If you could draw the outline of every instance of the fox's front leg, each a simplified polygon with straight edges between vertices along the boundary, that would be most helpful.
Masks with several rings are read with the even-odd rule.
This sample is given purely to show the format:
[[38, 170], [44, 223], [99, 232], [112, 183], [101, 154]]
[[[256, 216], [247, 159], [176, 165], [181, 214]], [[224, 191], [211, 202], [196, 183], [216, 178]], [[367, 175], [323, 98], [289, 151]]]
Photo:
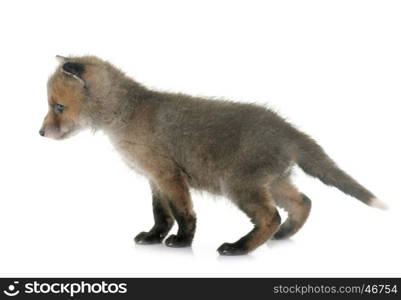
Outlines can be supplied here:
[[188, 186], [186, 180], [178, 170], [172, 170], [163, 172], [163, 175], [160, 175], [155, 178], [155, 182], [158, 188], [167, 200], [170, 210], [178, 225], [178, 229], [177, 234], [172, 234], [166, 239], [165, 244], [170, 247], [182, 247], [191, 246], [196, 227], [196, 217], [193, 209]]
[[154, 184], [151, 184], [152, 196], [153, 209], [154, 221], [155, 223], [151, 230], [147, 232], [142, 232], [138, 234], [135, 238], [135, 242], [142, 244], [152, 244], [161, 243], [168, 233], [174, 224], [174, 220], [171, 214], [170, 209], [168, 205], [167, 199], [164, 199], [162, 194], [158, 190]]

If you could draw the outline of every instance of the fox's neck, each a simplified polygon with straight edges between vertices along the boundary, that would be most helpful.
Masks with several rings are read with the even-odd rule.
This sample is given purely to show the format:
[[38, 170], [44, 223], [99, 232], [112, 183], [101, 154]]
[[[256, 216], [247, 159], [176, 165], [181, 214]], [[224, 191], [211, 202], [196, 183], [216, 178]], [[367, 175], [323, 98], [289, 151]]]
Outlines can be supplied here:
[[112, 134], [127, 126], [136, 108], [151, 92], [145, 87], [124, 75], [111, 78], [109, 86], [99, 93], [95, 91], [92, 95], [92, 102], [89, 106], [91, 121], [91, 126], [96, 130], [102, 130], [107, 134]]

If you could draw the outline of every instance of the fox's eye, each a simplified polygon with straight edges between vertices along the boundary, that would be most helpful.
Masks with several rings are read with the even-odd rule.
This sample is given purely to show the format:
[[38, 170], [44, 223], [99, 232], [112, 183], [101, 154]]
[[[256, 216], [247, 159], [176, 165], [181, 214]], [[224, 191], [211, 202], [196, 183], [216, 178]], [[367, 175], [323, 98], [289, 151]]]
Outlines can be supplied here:
[[55, 111], [59, 113], [62, 113], [64, 110], [64, 105], [56, 103], [55, 106]]

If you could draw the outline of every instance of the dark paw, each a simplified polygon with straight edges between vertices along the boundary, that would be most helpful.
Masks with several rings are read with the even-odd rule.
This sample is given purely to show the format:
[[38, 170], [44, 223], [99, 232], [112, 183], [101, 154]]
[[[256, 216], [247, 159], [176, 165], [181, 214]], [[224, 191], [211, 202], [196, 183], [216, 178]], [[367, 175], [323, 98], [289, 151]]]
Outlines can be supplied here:
[[285, 223], [280, 226], [278, 231], [273, 235], [273, 239], [278, 240], [286, 239], [292, 236], [293, 232], [292, 227]]
[[154, 244], [161, 243], [164, 237], [163, 235], [153, 232], [141, 232], [134, 239], [136, 243], [141, 244]]
[[236, 243], [223, 243], [217, 250], [220, 255], [243, 255], [247, 253], [248, 252], [244, 246], [243, 245], [239, 245]]
[[272, 239], [277, 240], [281, 240], [289, 238], [290, 236], [287, 232], [283, 231], [279, 231], [275, 233]]
[[166, 240], [165, 242], [166, 246], [171, 247], [186, 247], [191, 246], [192, 242], [192, 238], [187, 237], [183, 236], [175, 235], [170, 235]]

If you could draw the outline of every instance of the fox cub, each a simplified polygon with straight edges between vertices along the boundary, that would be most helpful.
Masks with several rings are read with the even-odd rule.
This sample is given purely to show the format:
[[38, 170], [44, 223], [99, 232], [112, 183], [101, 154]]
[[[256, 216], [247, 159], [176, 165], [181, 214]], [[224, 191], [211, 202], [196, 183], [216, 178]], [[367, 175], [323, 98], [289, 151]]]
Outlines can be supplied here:
[[[48, 82], [48, 112], [39, 133], [43, 136], [55, 139], [64, 139], [85, 128], [102, 129], [128, 166], [147, 177], [152, 191], [154, 220], [155, 224], [149, 231], [139, 233], [135, 238], [136, 242], [142, 244], [162, 243], [176, 220], [179, 231], [166, 237], [165, 244], [170, 247], [182, 247], [191, 246], [197, 224], [190, 197], [190, 188], [207, 191], [213, 194], [226, 196], [251, 219], [254, 226], [250, 232], [235, 242], [222, 244], [217, 251], [223, 255], [238, 255], [250, 252], [271, 238], [282, 239], [292, 236], [303, 226], [311, 210], [311, 201], [292, 184], [290, 178], [292, 167], [296, 164], [309, 175], [316, 177], [324, 183], [335, 187], [368, 205], [384, 208], [383, 204], [369, 191], [338, 167], [317, 143], [307, 135], [299, 131], [274, 112], [258, 105], [204, 99], [176, 93], [165, 93], [151, 90], [133, 80], [109, 63], [93, 56], [75, 57], [58, 57], [60, 64]], [[283, 207], [288, 213], [287, 219], [283, 223], [275, 206]]]

